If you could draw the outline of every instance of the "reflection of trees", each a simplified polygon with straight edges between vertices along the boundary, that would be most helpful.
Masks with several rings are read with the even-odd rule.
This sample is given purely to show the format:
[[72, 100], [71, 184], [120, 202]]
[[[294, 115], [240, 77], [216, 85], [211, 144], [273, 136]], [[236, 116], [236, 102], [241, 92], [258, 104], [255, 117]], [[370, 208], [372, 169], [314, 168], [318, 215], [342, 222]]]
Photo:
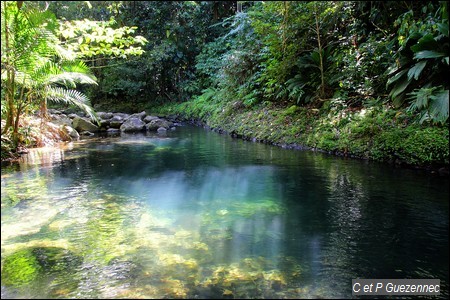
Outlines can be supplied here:
[[[434, 197], [429, 194], [435, 192], [425, 185], [418, 185], [418, 174], [410, 170], [392, 168], [370, 163], [362, 164], [358, 161], [334, 159], [324, 161], [328, 174], [326, 187], [329, 192], [327, 200], [329, 206], [326, 217], [331, 223], [322, 246], [321, 260], [322, 264], [321, 278], [333, 278], [336, 288], [344, 285], [353, 278], [403, 278], [414, 277], [420, 269], [423, 277], [434, 276], [431, 272], [442, 269], [442, 259], [448, 259], [448, 246], [443, 243], [439, 246], [435, 244], [439, 240], [435, 240], [431, 248], [428, 232], [443, 229], [441, 220], [448, 220], [438, 206], [429, 202], [442, 197], [441, 191]], [[448, 236], [448, 226], [446, 235], [442, 230], [438, 235]], [[342, 289], [343, 296], [348, 292]]]

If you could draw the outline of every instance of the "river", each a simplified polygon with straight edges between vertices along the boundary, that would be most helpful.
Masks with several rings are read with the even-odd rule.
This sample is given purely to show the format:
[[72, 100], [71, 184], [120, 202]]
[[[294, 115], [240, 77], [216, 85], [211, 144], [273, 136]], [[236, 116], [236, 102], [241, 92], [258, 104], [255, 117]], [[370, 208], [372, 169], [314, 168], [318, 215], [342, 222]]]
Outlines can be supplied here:
[[351, 281], [357, 278], [440, 278], [442, 298], [449, 298], [449, 257], [448, 252], [449, 178], [419, 171], [359, 160], [336, 157], [309, 151], [290, 150], [264, 144], [248, 142], [215, 133], [199, 127], [181, 126], [163, 136], [152, 134], [129, 134], [92, 138], [51, 149], [34, 149], [17, 164], [1, 168], [1, 228], [2, 298], [352, 298]]

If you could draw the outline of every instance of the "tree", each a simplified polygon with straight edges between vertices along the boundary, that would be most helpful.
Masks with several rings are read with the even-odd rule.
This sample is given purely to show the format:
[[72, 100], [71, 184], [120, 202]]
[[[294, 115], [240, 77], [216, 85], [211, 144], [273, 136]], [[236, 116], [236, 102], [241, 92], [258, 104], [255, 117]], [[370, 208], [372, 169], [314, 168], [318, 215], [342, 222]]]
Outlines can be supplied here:
[[69, 102], [79, 106], [95, 119], [95, 113], [89, 105], [89, 101], [85, 95], [71, 88], [75, 88], [77, 83], [88, 84], [95, 84], [95, 78], [89, 74], [89, 70], [84, 64], [74, 60], [70, 52], [61, 47], [55, 33], [57, 22], [53, 14], [47, 10], [42, 11], [28, 3], [5, 1], [2, 5], [2, 87], [5, 91], [5, 107], [6, 121], [1, 133], [6, 133], [12, 127], [12, 138], [13, 146], [17, 146], [19, 142], [19, 128], [21, 116], [31, 108], [41, 106], [44, 117], [46, 114], [46, 100]]

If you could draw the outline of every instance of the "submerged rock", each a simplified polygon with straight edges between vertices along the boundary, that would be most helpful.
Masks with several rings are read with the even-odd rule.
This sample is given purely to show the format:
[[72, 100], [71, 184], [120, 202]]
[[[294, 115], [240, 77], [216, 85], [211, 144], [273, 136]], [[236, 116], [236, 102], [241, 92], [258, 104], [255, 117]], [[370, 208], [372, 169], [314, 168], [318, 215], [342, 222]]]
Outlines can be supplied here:
[[27, 285], [44, 276], [55, 273], [64, 272], [71, 273], [73, 269], [82, 264], [82, 258], [69, 250], [63, 248], [53, 247], [37, 247], [35, 248], [27, 248], [19, 250], [5, 257], [3, 262], [1, 275], [2, 285], [8, 286], [19, 287]]

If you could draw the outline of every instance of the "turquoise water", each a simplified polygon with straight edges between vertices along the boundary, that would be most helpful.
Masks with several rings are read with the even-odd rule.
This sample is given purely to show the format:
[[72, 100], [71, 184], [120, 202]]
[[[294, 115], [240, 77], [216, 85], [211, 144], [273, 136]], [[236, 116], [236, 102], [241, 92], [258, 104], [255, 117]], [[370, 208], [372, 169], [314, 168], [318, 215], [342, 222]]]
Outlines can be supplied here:
[[125, 134], [91, 139], [56, 149], [34, 150], [18, 164], [2, 168], [1, 191], [1, 226], [2, 298], [351, 298], [351, 280], [357, 278], [436, 278], [441, 280], [441, 298], [448, 298], [448, 215], [449, 179], [414, 170], [401, 169], [374, 163], [333, 157], [318, 153], [290, 150], [235, 139], [196, 127], [184, 126], [163, 136], [148, 134]]

